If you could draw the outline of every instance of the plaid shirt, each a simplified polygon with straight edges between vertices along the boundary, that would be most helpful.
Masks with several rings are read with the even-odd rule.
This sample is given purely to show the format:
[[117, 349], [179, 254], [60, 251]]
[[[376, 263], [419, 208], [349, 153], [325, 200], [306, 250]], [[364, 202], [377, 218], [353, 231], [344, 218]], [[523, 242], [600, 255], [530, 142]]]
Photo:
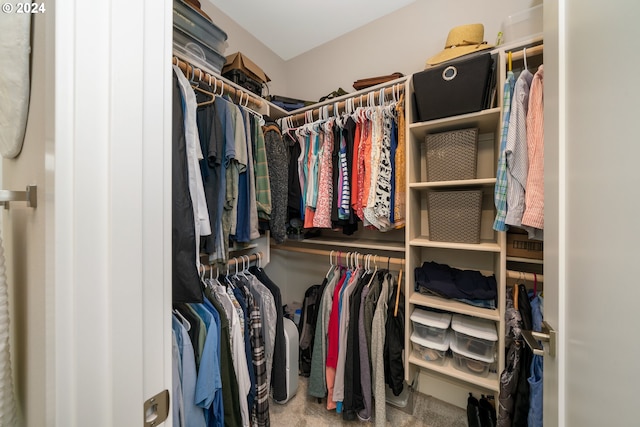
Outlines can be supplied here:
[[256, 197], [258, 216], [259, 220], [269, 220], [271, 215], [272, 206], [271, 201], [271, 194], [268, 165], [264, 135], [262, 128], [256, 125], [255, 133], [254, 162], [254, 166], [256, 193]]
[[497, 231], [507, 231], [508, 227], [505, 223], [507, 208], [507, 176], [506, 147], [509, 119], [510, 121], [511, 103], [512, 95], [514, 90], [515, 82], [513, 71], [508, 71], [504, 87], [503, 110], [503, 117], [500, 148], [496, 178], [496, 182], [494, 190], [494, 199], [496, 210], [496, 217], [494, 222], [493, 229]]

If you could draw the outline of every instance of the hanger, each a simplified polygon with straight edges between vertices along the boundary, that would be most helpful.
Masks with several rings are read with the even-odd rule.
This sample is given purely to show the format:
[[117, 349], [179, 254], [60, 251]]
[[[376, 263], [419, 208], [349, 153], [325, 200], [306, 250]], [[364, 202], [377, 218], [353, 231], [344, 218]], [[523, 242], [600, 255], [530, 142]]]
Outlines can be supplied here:
[[186, 319], [180, 311], [175, 308], [172, 311], [173, 313], [179, 320], [183, 325], [187, 331], [190, 331], [191, 327], [191, 326], [190, 322]]
[[507, 56], [508, 60], [508, 68], [507, 68], [510, 73], [512, 70], [512, 53], [513, 52], [509, 51]]
[[524, 69], [528, 69], [527, 62], [526, 48], [527, 47], [523, 48], [523, 55]]
[[378, 270], [377, 261], [377, 255], [374, 255], [374, 270], [370, 279], [366, 286], [366, 287], [370, 287], [370, 286], [374, 279]]
[[401, 291], [401, 284], [404, 267], [404, 260], [399, 273], [396, 297], [394, 311], [394, 317], [397, 317], [399, 302], [400, 295]]

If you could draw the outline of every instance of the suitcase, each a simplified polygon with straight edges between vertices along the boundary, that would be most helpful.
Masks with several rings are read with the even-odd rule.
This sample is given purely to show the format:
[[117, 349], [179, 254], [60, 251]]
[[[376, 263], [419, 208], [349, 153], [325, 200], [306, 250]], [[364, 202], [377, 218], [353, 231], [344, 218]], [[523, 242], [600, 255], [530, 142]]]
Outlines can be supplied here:
[[496, 81], [491, 77], [494, 73], [494, 61], [490, 53], [483, 53], [464, 57], [458, 60], [450, 61], [414, 74], [413, 81], [418, 121], [426, 121], [479, 111], [489, 106], [492, 91], [491, 82]]
[[298, 370], [299, 338], [298, 328], [293, 321], [287, 318], [283, 318], [286, 352], [286, 386], [287, 392], [285, 400], [278, 401], [274, 399], [274, 402], [281, 404], [285, 404], [296, 395], [298, 387]]

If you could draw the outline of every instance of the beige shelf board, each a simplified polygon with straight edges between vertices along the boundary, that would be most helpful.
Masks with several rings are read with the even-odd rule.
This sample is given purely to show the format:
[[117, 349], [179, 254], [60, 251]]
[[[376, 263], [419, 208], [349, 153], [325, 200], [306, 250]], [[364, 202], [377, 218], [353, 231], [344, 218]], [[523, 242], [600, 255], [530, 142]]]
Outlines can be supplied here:
[[506, 259], [507, 262], [515, 262], [533, 264], [539, 265], [543, 265], [544, 261], [542, 260], [529, 258], [517, 257], [507, 256]]
[[410, 132], [414, 135], [421, 136], [424, 134], [458, 129], [466, 127], [478, 127], [480, 133], [496, 132], [499, 124], [501, 109], [498, 107], [477, 112], [424, 122], [414, 123], [409, 125]]
[[478, 186], [494, 186], [496, 182], [496, 178], [481, 178], [479, 179], [460, 180], [446, 181], [439, 181], [425, 182], [413, 183], [409, 184], [409, 188], [414, 189], [420, 190], [424, 190], [433, 188], [448, 187]]
[[450, 242], [432, 241], [425, 237], [420, 237], [409, 240], [410, 246], [428, 247], [437, 248], [452, 249], [487, 252], [500, 252], [501, 248], [499, 244], [493, 241], [480, 241], [482, 242], [477, 244], [471, 243], [456, 243]]
[[453, 361], [449, 356], [442, 366], [425, 361], [414, 351], [412, 351], [408, 362], [421, 368], [454, 378], [483, 388], [484, 389], [498, 392], [500, 387], [498, 376], [496, 373], [489, 373], [487, 377], [482, 377], [459, 370], [453, 366]]
[[299, 243], [315, 245], [330, 246], [368, 249], [384, 251], [405, 252], [405, 246], [404, 242], [383, 241], [370, 239], [334, 239], [322, 237], [323, 238], [316, 238], [290, 241], [293, 243]]
[[474, 306], [454, 300], [447, 299], [435, 296], [424, 295], [417, 292], [412, 292], [409, 299], [410, 304], [439, 309], [444, 311], [472, 316], [486, 319], [494, 321], [500, 321], [501, 317], [498, 309], [488, 309]]

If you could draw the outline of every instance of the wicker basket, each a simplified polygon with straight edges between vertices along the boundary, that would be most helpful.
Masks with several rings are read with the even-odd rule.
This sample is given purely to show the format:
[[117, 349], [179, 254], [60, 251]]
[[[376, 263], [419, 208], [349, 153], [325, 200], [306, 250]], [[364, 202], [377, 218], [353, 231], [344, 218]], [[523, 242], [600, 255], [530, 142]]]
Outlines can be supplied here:
[[427, 135], [426, 140], [427, 155], [426, 156], [428, 181], [442, 181], [476, 179], [478, 128], [470, 128]]
[[454, 190], [452, 191], [432, 191], [428, 193], [429, 240], [434, 241], [465, 243], [480, 243], [481, 206], [482, 202], [482, 190]]

